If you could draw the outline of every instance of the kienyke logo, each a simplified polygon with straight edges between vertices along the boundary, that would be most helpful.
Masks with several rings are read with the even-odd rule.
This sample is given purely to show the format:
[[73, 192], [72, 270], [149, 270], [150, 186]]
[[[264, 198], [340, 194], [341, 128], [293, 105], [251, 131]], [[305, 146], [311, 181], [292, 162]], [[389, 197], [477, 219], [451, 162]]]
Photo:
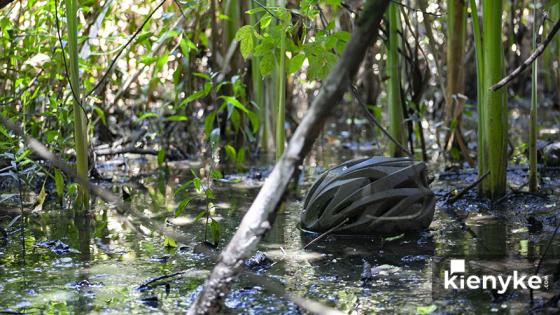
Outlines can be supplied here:
[[511, 274], [501, 275], [466, 275], [465, 260], [461, 259], [450, 259], [450, 270], [445, 270], [444, 275], [444, 288], [449, 290], [482, 289], [491, 289], [496, 290], [498, 294], [503, 294], [510, 288], [517, 290], [520, 289], [530, 289], [539, 290], [548, 288], [548, 276], [529, 275], [521, 274], [517, 271], [513, 271]]

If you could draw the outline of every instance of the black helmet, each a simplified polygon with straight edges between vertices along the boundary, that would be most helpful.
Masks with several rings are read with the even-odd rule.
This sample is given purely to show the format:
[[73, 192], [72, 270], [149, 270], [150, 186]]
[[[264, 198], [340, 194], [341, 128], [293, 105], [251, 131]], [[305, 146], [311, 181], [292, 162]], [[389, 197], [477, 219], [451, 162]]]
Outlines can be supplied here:
[[324, 232], [342, 224], [335, 232], [346, 234], [366, 234], [397, 235], [404, 232], [420, 230], [428, 227], [433, 218], [435, 203], [435, 198], [427, 183], [426, 175], [427, 171], [425, 163], [411, 160], [407, 158], [372, 157], [364, 159], [349, 161], [333, 168], [324, 173], [311, 188], [305, 200], [301, 221], [303, 228], [309, 230], [317, 232]]

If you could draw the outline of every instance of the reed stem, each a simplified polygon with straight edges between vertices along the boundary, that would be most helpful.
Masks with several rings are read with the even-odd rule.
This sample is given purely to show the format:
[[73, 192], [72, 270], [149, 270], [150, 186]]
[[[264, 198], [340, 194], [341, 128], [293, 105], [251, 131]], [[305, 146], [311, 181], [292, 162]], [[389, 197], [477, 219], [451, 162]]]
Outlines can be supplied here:
[[[77, 0], [65, 0], [68, 35], [69, 71], [73, 100], [74, 132], [74, 136], [77, 166], [77, 175], [83, 178], [88, 178], [88, 151], [87, 124], [85, 114], [80, 104], [81, 100], [79, 73], [78, 41], [77, 14], [78, 4]], [[89, 193], [87, 187], [80, 186], [78, 200], [78, 205], [86, 206], [89, 199]]]

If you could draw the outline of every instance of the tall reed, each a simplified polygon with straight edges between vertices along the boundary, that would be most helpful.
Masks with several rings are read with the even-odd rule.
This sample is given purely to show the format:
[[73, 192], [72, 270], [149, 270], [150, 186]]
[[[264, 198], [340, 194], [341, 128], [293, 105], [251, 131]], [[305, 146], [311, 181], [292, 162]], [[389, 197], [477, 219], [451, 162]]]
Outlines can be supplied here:
[[[391, 2], [387, 12], [389, 23], [389, 34], [387, 50], [387, 63], [386, 65], [388, 78], [387, 92], [389, 124], [389, 132], [394, 139], [403, 145], [406, 145], [405, 130], [402, 102], [400, 91], [399, 63], [398, 46], [398, 34], [399, 26], [398, 9], [397, 4]], [[395, 144], [390, 141], [389, 149], [391, 156], [401, 156], [404, 152]]]
[[[538, 188], [537, 167], [537, 100], [538, 86], [537, 82], [538, 74], [538, 59], [533, 62], [532, 67], [531, 90], [531, 102], [529, 126], [529, 190], [532, 192], [536, 192]], [[533, 0], [533, 16], [532, 39], [532, 43], [533, 51], [537, 46], [537, 39], [538, 31], [537, 18], [536, 1]]]
[[476, 57], [476, 65], [477, 97], [478, 127], [477, 140], [478, 144], [477, 161], [478, 176], [480, 178], [486, 173], [488, 169], [484, 143], [485, 127], [485, 120], [483, 103], [484, 101], [484, 93], [485, 91], [483, 82], [484, 70], [482, 39], [478, 14], [478, 9], [475, 0], [470, 0], [470, 7], [472, 19], [472, 25], [474, 38]]
[[507, 140], [508, 128], [506, 95], [504, 89], [490, 92], [489, 88], [504, 76], [504, 61], [502, 39], [502, 22], [503, 0], [494, 0], [490, 1], [482, 1], [483, 19], [483, 38], [482, 42], [483, 58], [483, 88], [484, 92], [482, 108], [484, 124], [482, 137], [484, 141], [478, 145], [484, 146], [484, 155], [478, 158], [486, 159], [487, 166], [490, 173], [488, 179], [482, 182], [482, 193], [490, 198], [495, 199], [504, 195], [506, 190], [507, 150]]
[[454, 117], [453, 99], [453, 95], [460, 93], [464, 93], [464, 63], [466, 32], [466, 3], [462, 0], [447, 0], [447, 79], [446, 118], [448, 125]]
[[[286, 73], [286, 35], [283, 31], [280, 36], [280, 53], [275, 72], [275, 78], [277, 91], [276, 92], [276, 148], [275, 152], [277, 161], [280, 158], [284, 151], [285, 141], [285, 110], [286, 78], [287, 74]], [[286, 5], [286, 0], [278, 0], [278, 4], [280, 8], [284, 9]]]
[[[88, 146], [87, 123], [84, 111], [81, 106], [80, 93], [79, 66], [78, 47], [78, 15], [77, 17], [78, 4], [77, 0], [65, 0], [68, 35], [68, 51], [69, 57], [68, 61], [70, 81], [72, 91], [73, 101], [74, 135], [78, 177], [88, 178]], [[83, 206], [87, 205], [89, 198], [88, 188], [80, 185], [78, 203]]]

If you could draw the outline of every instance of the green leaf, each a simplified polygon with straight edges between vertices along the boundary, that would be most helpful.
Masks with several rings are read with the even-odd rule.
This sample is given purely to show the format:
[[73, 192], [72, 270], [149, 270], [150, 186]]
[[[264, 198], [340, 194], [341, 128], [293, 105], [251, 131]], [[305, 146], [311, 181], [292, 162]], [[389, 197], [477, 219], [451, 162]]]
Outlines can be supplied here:
[[260, 61], [259, 68], [260, 72], [263, 77], [268, 75], [273, 72], [274, 66], [274, 58], [272, 54], [266, 54], [264, 55], [263, 55]]
[[193, 180], [193, 185], [195, 189], [195, 190], [200, 191], [201, 186], [201, 182], [200, 178], [196, 177]]
[[170, 238], [171, 237], [166, 236], [163, 243], [163, 246], [167, 248], [176, 248], [177, 246], [177, 245], [174, 239]]
[[218, 170], [213, 170], [211, 174], [212, 178], [215, 179], [222, 179], [223, 177], [222, 173]]
[[214, 193], [212, 189], [206, 189], [205, 192], [206, 198], [209, 199], [214, 199], [215, 197]]
[[195, 218], [194, 220], [195, 224], [197, 222], [206, 215], [206, 210], [204, 210], [200, 212], [199, 213]]
[[234, 128], [235, 133], [236, 132], [239, 130], [241, 122], [239, 111], [238, 111], [234, 109], [233, 110], [231, 113], [230, 120], [231, 121]]
[[305, 55], [303, 54], [299, 54], [294, 56], [288, 61], [288, 74], [292, 74], [296, 72], [300, 69], [301, 69], [303, 63], [305, 59]]
[[61, 198], [63, 197], [65, 185], [64, 184], [64, 179], [62, 174], [59, 169], [55, 169], [54, 172], [55, 188], [57, 195]]
[[226, 155], [230, 161], [234, 162], [236, 161], [237, 153], [234, 147], [228, 144], [226, 146], [225, 144], [225, 149]]
[[173, 115], [166, 117], [167, 122], [168, 121], [176, 121], [174, 122], [184, 121], [188, 120], [188, 117], [185, 115]]
[[547, 10], [560, 3], [560, 0], [552, 0], [548, 1], [544, 6], [544, 9]]
[[159, 150], [157, 156], [157, 162], [159, 166], [162, 166], [165, 161], [165, 151], [163, 148]]
[[235, 36], [235, 39], [240, 42], [240, 50], [242, 55], [244, 59], [247, 59], [252, 52], [254, 47], [253, 31], [253, 27], [250, 25], [245, 25], [238, 30]]
[[193, 180], [190, 180], [180, 186], [176, 189], [175, 194], [176, 195], [181, 192], [185, 190], [192, 185], [193, 185]]
[[40, 192], [37, 197], [33, 211], [41, 211], [43, 207], [43, 205], [46, 199], [47, 194], [45, 188], [45, 184], [44, 182]]
[[240, 148], [237, 153], [236, 164], [238, 167], [242, 165], [245, 161], [245, 152], [246, 152], [244, 148]]
[[272, 20], [272, 16], [270, 15], [266, 15], [261, 18], [260, 23], [261, 30], [262, 30], [268, 27], [270, 24]]
[[212, 219], [210, 223], [210, 228], [212, 236], [213, 242], [214, 244], [218, 244], [220, 239], [220, 224], [216, 220]]
[[210, 136], [210, 134], [213, 129], [214, 122], [216, 117], [216, 113], [215, 111], [211, 111], [206, 117], [204, 123], [204, 131], [206, 136]]
[[437, 306], [433, 304], [432, 305], [424, 306], [418, 306], [416, 310], [416, 314], [421, 315], [425, 315], [430, 314], [436, 311], [437, 310]]
[[138, 124], [144, 120], [149, 119], [147, 118], [159, 117], [159, 115], [155, 113], [149, 112], [151, 113], [145, 113], [138, 118], [138, 119], [133, 123]]
[[247, 108], [234, 97], [230, 96], [221, 96], [220, 98], [225, 100], [228, 104], [230, 104], [239, 109], [245, 113], [248, 113], [249, 111]]
[[212, 88], [212, 84], [208, 82], [207, 81], [204, 85], [202, 90], [197, 91], [194, 93], [190, 95], [181, 102], [181, 105], [186, 105], [191, 102], [195, 100], [200, 98], [205, 97], [208, 95]]
[[175, 211], [175, 216], [177, 217], [181, 215], [184, 211], [187, 206], [189, 205], [193, 198], [191, 197], [188, 198], [183, 200], [182, 200], [176, 208]]
[[99, 107], [94, 105], [93, 108], [94, 110], [97, 114], [101, 120], [104, 126], [105, 124], [106, 126], [106, 119], [104, 111]]
[[251, 122], [252, 128], [253, 126], [252, 132], [256, 134], [258, 131], [260, 123], [260, 120], [258, 114], [252, 111], [251, 111], [247, 113], [247, 114]]

